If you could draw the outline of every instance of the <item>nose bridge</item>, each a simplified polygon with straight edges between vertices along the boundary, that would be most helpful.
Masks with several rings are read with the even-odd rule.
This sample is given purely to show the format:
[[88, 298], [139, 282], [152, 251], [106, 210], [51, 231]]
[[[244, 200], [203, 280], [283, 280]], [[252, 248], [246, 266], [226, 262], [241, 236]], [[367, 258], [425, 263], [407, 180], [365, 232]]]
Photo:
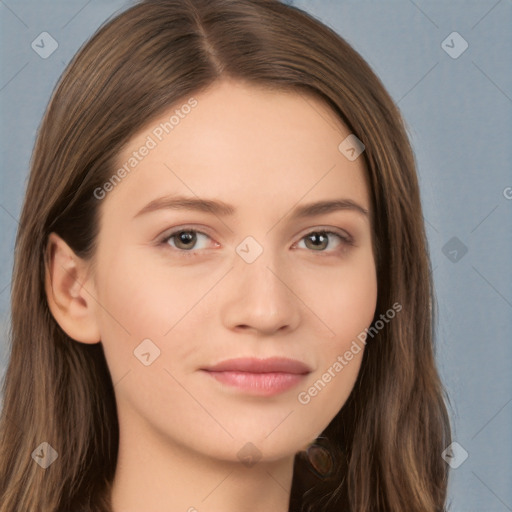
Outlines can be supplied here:
[[270, 332], [285, 328], [295, 328], [299, 320], [300, 314], [298, 301], [289, 288], [287, 272], [283, 259], [278, 252], [271, 249], [270, 244], [264, 246], [251, 237], [247, 237], [236, 249], [238, 255], [235, 261], [232, 278], [235, 282], [230, 292], [225, 305], [224, 320], [231, 328], [243, 326], [263, 331]]
[[286, 274], [282, 261], [277, 253], [267, 246], [257, 257], [254, 261], [249, 262], [243, 259], [238, 262], [238, 266], [237, 273], [245, 291], [245, 294], [255, 300], [260, 301], [264, 304], [268, 304], [268, 310], [272, 305], [282, 301], [288, 302], [290, 292], [286, 288], [282, 281], [285, 280]]
[[286, 272], [281, 272], [283, 266], [276, 262], [277, 258], [269, 254], [261, 256], [258, 260], [249, 265], [240, 265], [239, 274], [241, 282], [247, 296], [253, 296], [254, 299], [262, 298], [264, 303], [270, 304], [282, 301], [290, 302], [290, 293], [284, 283], [286, 280]]

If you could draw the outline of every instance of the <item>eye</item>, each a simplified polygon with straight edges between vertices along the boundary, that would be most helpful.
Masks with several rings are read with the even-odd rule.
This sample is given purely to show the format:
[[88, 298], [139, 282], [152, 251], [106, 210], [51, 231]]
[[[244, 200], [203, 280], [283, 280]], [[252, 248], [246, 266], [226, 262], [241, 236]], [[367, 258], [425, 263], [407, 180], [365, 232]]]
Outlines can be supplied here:
[[[208, 245], [207, 240], [212, 238], [206, 234], [195, 229], [187, 228], [180, 228], [166, 235], [161, 241], [161, 245], [170, 246], [174, 250], [181, 252], [185, 256], [194, 256], [196, 251], [208, 249]], [[353, 245], [353, 239], [346, 233], [340, 233], [332, 231], [320, 229], [309, 233], [300, 239], [299, 244], [304, 241], [305, 248], [313, 252], [326, 253], [335, 252], [349, 245]], [[326, 250], [332, 243], [333, 238], [336, 242], [333, 248]]]
[[[202, 238], [209, 239], [211, 238], [207, 235], [199, 231], [192, 229], [181, 228], [165, 236], [165, 237], [161, 242], [169, 245], [175, 249], [184, 252], [191, 252], [198, 250], [208, 248], [200, 243], [198, 248], [196, 245]], [[191, 257], [194, 254], [190, 254]]]
[[[353, 240], [348, 234], [344, 234], [332, 231], [322, 230], [313, 231], [304, 236], [299, 243], [303, 241], [306, 248], [310, 249], [314, 252], [335, 252], [336, 250], [348, 245], [353, 245]], [[333, 236], [337, 241], [332, 251], [326, 251], [325, 249], [329, 246], [330, 240]]]

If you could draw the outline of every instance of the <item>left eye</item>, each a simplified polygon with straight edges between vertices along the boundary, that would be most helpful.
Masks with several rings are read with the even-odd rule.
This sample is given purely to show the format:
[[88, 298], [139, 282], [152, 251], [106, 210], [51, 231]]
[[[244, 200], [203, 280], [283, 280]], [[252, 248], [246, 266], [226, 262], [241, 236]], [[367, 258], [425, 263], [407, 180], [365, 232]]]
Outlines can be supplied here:
[[301, 240], [305, 241], [306, 248], [313, 249], [314, 252], [327, 252], [324, 250], [328, 244], [329, 246], [329, 236], [337, 238], [338, 242], [337, 246], [346, 244], [347, 245], [351, 245], [352, 243], [351, 239], [346, 235], [330, 231], [322, 231], [315, 231], [311, 232], [304, 236]]
[[[162, 243], [168, 245], [181, 252], [191, 252], [202, 249], [206, 249], [208, 245], [201, 247], [195, 247], [201, 237], [212, 240], [208, 235], [199, 231], [192, 229], [181, 229], [168, 234], [162, 241]], [[304, 241], [306, 249], [310, 249], [314, 252], [332, 252], [324, 250], [329, 246], [331, 238], [334, 237], [337, 239], [337, 243], [333, 250], [340, 246], [347, 245], [352, 245], [353, 242], [349, 236], [337, 232], [322, 230], [312, 231], [300, 239], [299, 244]], [[194, 254], [187, 254], [188, 257]]]

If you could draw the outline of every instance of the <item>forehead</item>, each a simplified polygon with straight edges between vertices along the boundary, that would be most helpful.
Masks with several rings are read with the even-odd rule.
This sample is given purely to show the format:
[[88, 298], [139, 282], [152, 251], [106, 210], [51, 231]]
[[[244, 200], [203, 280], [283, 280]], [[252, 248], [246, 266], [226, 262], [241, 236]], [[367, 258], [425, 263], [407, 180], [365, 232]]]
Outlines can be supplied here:
[[308, 200], [330, 196], [348, 196], [369, 206], [367, 185], [363, 157], [350, 162], [341, 152], [338, 145], [351, 133], [325, 102], [311, 94], [296, 90], [272, 90], [239, 82], [223, 81], [200, 93], [184, 99], [150, 122], [132, 138], [119, 154], [116, 163], [116, 169], [124, 168], [122, 183], [110, 194], [112, 202], [124, 200], [130, 208], [141, 207], [163, 192], [212, 197], [256, 208], [260, 204], [272, 205], [282, 201], [295, 203], [303, 197]]

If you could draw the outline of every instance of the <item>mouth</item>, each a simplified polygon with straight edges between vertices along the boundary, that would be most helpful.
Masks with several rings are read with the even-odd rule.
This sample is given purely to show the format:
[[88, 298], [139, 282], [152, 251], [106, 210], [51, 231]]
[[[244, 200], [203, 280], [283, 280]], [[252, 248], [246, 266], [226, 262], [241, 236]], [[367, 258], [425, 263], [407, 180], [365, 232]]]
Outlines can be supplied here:
[[296, 360], [284, 358], [257, 359], [253, 358], [241, 358], [223, 361], [211, 367], [201, 368], [201, 370], [222, 384], [231, 387], [248, 394], [260, 396], [273, 396], [284, 392], [300, 384], [312, 370], [305, 364]]

